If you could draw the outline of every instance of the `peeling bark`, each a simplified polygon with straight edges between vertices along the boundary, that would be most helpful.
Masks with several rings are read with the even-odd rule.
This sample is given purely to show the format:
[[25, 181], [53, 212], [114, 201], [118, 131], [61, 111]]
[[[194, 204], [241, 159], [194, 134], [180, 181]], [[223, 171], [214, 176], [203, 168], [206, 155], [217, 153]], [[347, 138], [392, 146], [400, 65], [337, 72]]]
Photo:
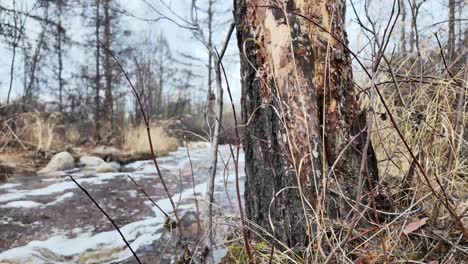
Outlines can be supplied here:
[[[246, 158], [246, 205], [248, 218], [273, 233], [277, 238], [291, 246], [306, 245], [312, 231], [306, 228], [311, 214], [310, 209], [305, 203], [305, 199], [314, 206], [321, 199], [327, 199], [325, 213], [332, 218], [343, 216], [350, 210], [341, 199], [326, 191], [326, 197], [319, 198], [322, 191], [330, 188], [337, 191], [337, 184], [349, 197], [354, 198], [357, 185], [361, 155], [356, 145], [348, 149], [338, 163], [331, 178], [326, 177], [331, 166], [356, 132], [357, 116], [357, 104], [354, 96], [350, 58], [345, 48], [328, 34], [304, 19], [291, 13], [299, 13], [314, 20], [342, 40], [347, 40], [344, 28], [345, 0], [314, 1], [300, 0], [279, 1], [269, 0], [235, 0], [235, 9], [238, 43], [241, 53], [242, 117], [245, 125], [244, 149]], [[272, 220], [274, 231], [270, 225], [269, 214]]]

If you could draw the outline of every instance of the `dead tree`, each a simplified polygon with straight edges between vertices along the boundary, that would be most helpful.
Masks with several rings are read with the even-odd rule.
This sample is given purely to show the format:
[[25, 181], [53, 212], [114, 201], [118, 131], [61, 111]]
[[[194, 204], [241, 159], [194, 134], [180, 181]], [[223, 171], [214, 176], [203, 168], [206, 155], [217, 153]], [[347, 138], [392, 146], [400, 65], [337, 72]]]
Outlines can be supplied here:
[[[104, 74], [105, 84], [104, 91], [105, 89], [104, 104], [106, 116], [106, 121], [110, 123], [111, 127], [113, 127], [113, 110], [112, 87], [112, 72], [111, 57], [108, 51], [104, 51]], [[110, 5], [110, 0], [104, 0], [103, 6], [104, 16], [104, 22], [103, 20], [104, 25], [103, 44], [107, 47], [111, 48], [111, 28]]]
[[448, 58], [450, 62], [454, 59], [455, 59], [455, 48], [456, 50], [455, 43], [456, 38], [455, 33], [455, 0], [449, 0], [449, 12], [448, 16], [449, 22], [448, 46]]
[[[14, 72], [15, 66], [16, 52], [20, 42], [22, 39], [24, 31], [24, 28], [26, 20], [25, 16], [18, 12], [13, 12], [13, 26], [11, 30], [11, 34], [5, 35], [7, 39], [7, 44], [8, 42], [12, 49], [12, 58], [10, 66], [10, 75], [9, 86], [6, 104], [8, 105], [10, 101], [10, 98], [12, 90], [14, 78]], [[13, 11], [16, 7], [16, 1], [13, 1]]]
[[63, 91], [64, 87], [63, 70], [63, 47], [65, 36], [65, 31], [63, 27], [62, 22], [63, 11], [64, 5], [63, 0], [59, 0], [56, 2], [57, 24], [57, 29], [56, 48], [58, 64], [58, 72], [57, 72], [59, 96], [59, 109], [62, 114], [63, 112]]
[[[32, 100], [33, 96], [33, 90], [34, 86], [37, 81], [37, 73], [40, 61], [42, 57], [43, 49], [46, 39], [46, 35], [48, 23], [45, 21], [49, 21], [48, 20], [49, 13], [48, 6], [47, 2], [44, 8], [44, 13], [43, 15], [44, 19], [41, 23], [41, 30], [38, 37], [36, 46], [32, 55], [29, 62], [29, 66], [27, 72], [28, 78], [23, 95], [23, 104]], [[26, 75], [26, 70], [25, 73]]]
[[401, 27], [400, 46], [400, 50], [402, 53], [406, 53], [406, 13], [405, 2], [404, 0], [400, 0], [399, 5], [400, 5], [401, 15]]
[[95, 6], [96, 10], [95, 11], [95, 43], [96, 47], [95, 56], [95, 78], [94, 87], [95, 91], [94, 102], [95, 106], [94, 121], [95, 125], [94, 138], [97, 142], [100, 138], [100, 108], [100, 69], [100, 0], [95, 0]]
[[245, 203], [248, 218], [291, 247], [307, 245], [314, 231], [313, 219], [322, 214], [329, 219], [339, 218], [344, 219], [351, 211], [344, 197], [354, 199], [364, 192], [363, 178], [377, 179], [376, 157], [363, 160], [362, 155], [367, 146], [369, 156], [373, 156], [372, 146], [366, 143], [365, 121], [366, 113], [359, 115], [354, 92], [350, 55], [343, 44], [347, 43], [345, 29], [345, 0], [314, 1], [296, 0], [283, 1], [265, 0], [248, 1], [244, 0], [235, 0], [235, 16], [237, 28], [238, 44], [241, 54], [242, 118], [245, 125], [244, 136], [244, 145], [246, 173]]

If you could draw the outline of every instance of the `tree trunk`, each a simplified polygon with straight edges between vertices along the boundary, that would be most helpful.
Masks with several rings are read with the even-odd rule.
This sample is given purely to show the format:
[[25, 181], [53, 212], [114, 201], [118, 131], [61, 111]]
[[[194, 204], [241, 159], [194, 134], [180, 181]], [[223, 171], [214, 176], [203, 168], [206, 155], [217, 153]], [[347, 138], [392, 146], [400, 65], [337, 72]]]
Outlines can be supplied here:
[[[112, 87], [112, 74], [111, 57], [110, 53], [106, 50], [104, 54], [104, 66], [105, 88], [105, 104], [106, 118], [109, 123], [113, 129], [113, 122]], [[109, 4], [110, 0], [104, 0], [104, 44], [107, 48], [111, 48], [111, 30], [110, 13], [109, 15], [110, 8]]]
[[417, 17], [416, 15], [417, 13], [416, 5], [417, 5], [415, 0], [412, 0], [412, 5], [410, 1], [409, 4], [412, 16], [411, 20], [411, 24], [410, 37], [409, 35], [410, 40], [408, 41], [410, 41], [409, 46], [410, 44], [410, 50], [411, 54], [414, 50], [415, 44], [415, 21]]
[[15, 65], [16, 51], [17, 46], [15, 43], [12, 48], [13, 49], [12, 54], [12, 59], [10, 67], [10, 74], [9, 87], [8, 91], [6, 104], [8, 105], [10, 101], [10, 98], [13, 84], [14, 76], [14, 69]]
[[99, 13], [100, 5], [100, 0], [96, 0], [95, 4], [96, 4], [95, 28], [96, 48], [96, 55], [95, 60], [96, 58], [95, 64], [96, 62], [95, 71], [96, 69], [95, 78], [95, 99], [94, 97], [95, 105], [95, 126], [94, 137], [96, 141], [100, 140], [99, 130], [100, 128], [100, 33], [100, 11]]
[[155, 52], [156, 61], [155, 70], [157, 73], [157, 82], [153, 100], [154, 102], [154, 109], [153, 114], [159, 119], [164, 119], [163, 95], [165, 82], [164, 81], [166, 72], [165, 61], [166, 57], [166, 53], [169, 48], [167, 44], [166, 40], [163, 34], [161, 33], [158, 38], [157, 45]]
[[455, 59], [455, 38], [456, 40], [455, 33], [455, 0], [449, 0], [449, 16], [448, 14], [449, 22], [449, 29], [448, 48], [448, 56], [449, 62], [450, 62]]
[[405, 0], [400, 0], [401, 16], [401, 27], [400, 46], [400, 50], [402, 53], [406, 53], [406, 13]]
[[[14, 28], [12, 46], [12, 58], [10, 66], [10, 74], [9, 87], [8, 91], [6, 104], [8, 105], [10, 101], [10, 98], [13, 86], [14, 76], [15, 63], [16, 57], [16, 50], [22, 37], [23, 32], [24, 28], [25, 19], [21, 19], [20, 14], [16, 13], [14, 15]], [[13, 1], [13, 9], [15, 9], [16, 5], [16, 1]]]
[[[34, 84], [37, 80], [37, 75], [36, 77], [38, 65], [40, 62], [41, 57], [41, 53], [45, 40], [45, 36], [47, 27], [47, 23], [44, 22], [42, 26], [41, 32], [37, 41], [37, 44], [30, 62], [29, 71], [29, 79], [26, 90], [25, 90], [24, 94], [23, 103], [25, 103], [31, 101], [33, 97], [33, 92]], [[48, 9], [47, 6], [44, 12], [44, 17], [48, 19]]]
[[57, 3], [58, 13], [57, 11], [58, 21], [58, 25], [57, 44], [58, 74], [59, 96], [59, 109], [62, 114], [63, 114], [63, 85], [64, 87], [62, 73], [63, 75], [63, 51], [62, 47], [63, 41], [63, 36], [64, 30], [62, 26], [62, 15], [63, 9], [62, 11], [63, 4], [62, 0], [58, 0]]
[[[361, 133], [351, 146], [347, 146], [353, 136], [364, 130], [365, 122], [358, 122], [358, 109], [354, 94], [351, 64], [348, 52], [338, 41], [309, 21], [293, 13], [304, 15], [321, 25], [346, 44], [345, 21], [345, 0], [312, 1], [298, 0], [283, 1], [279, 7], [275, 0], [235, 0], [235, 15], [239, 48], [241, 52], [242, 116], [245, 126], [244, 145], [246, 173], [245, 204], [248, 218], [265, 229], [290, 246], [307, 245], [309, 236], [313, 236], [311, 226], [313, 214], [307, 203], [330, 218], [345, 217], [350, 211], [344, 200], [335, 194], [341, 191], [352, 200], [356, 197], [361, 159], [360, 149], [364, 148], [366, 133]], [[376, 162], [371, 147], [369, 147], [372, 172], [371, 178], [376, 178]], [[274, 229], [270, 227], [270, 216]], [[333, 165], [334, 171], [328, 174]]]

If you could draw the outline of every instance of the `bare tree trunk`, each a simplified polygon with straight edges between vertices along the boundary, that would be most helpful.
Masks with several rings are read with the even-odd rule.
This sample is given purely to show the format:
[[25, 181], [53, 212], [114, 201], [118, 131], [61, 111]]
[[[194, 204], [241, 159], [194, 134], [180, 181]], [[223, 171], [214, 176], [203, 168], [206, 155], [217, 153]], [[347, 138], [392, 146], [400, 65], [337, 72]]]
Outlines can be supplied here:
[[[205, 112], [205, 120], [208, 126], [208, 131], [210, 136], [211, 146], [211, 153], [210, 158], [211, 164], [209, 170], [209, 175], [205, 197], [208, 202], [206, 210], [204, 210], [203, 219], [205, 229], [208, 235], [207, 236], [206, 245], [210, 250], [206, 263], [214, 263], [213, 248], [214, 244], [213, 233], [213, 211], [215, 180], [217, 168], [218, 152], [220, 125], [222, 121], [223, 92], [222, 88], [221, 73], [219, 62], [216, 58], [215, 61], [215, 75], [217, 88], [217, 96], [214, 95], [212, 79], [213, 61], [212, 27], [213, 19], [213, 0], [208, 0], [208, 41], [207, 45], [208, 57], [208, 81], [207, 104]], [[211, 121], [215, 122], [212, 129]], [[216, 106], [212, 105], [216, 99]]]
[[63, 0], [58, 0], [57, 2], [58, 14], [58, 31], [57, 40], [58, 62], [58, 73], [59, 95], [59, 109], [62, 114], [63, 112], [63, 85], [64, 87], [62, 74], [63, 72], [63, 49], [62, 51], [63, 36], [64, 30], [62, 26], [62, 11]]
[[214, 127], [212, 136], [211, 149], [211, 153], [210, 158], [211, 164], [209, 170], [209, 178], [208, 183], [207, 190], [205, 195], [208, 202], [208, 211], [205, 217], [204, 221], [206, 224], [206, 230], [208, 233], [208, 245], [210, 249], [210, 258], [213, 258], [213, 254], [212, 250], [214, 245], [213, 231], [213, 212], [214, 194], [215, 180], [217, 169], [218, 150], [220, 129], [221, 128], [223, 107], [223, 93], [221, 71], [220, 63], [215, 58], [215, 72], [217, 89], [216, 100], [216, 108], [214, 109], [215, 115]]
[[[245, 200], [248, 218], [291, 247], [298, 245], [307, 245], [314, 225], [309, 222], [314, 213], [307, 204], [313, 205], [316, 212], [330, 218], [346, 217], [350, 210], [343, 198], [337, 195], [341, 191], [352, 200], [357, 196], [362, 151], [366, 146], [365, 120], [358, 121], [358, 109], [353, 90], [353, 80], [349, 53], [340, 43], [347, 43], [345, 30], [345, 0], [312, 1], [300, 0], [285, 1], [280, 4], [273, 0], [235, 0], [235, 13], [239, 48], [241, 53], [242, 99], [242, 117], [245, 125], [244, 144], [246, 175]], [[370, 145], [368, 165], [364, 172], [375, 180], [377, 173], [375, 156]], [[331, 31], [334, 38], [296, 13], [311, 19]], [[358, 140], [349, 146], [350, 138], [358, 135]]]
[[[105, 50], [104, 57], [104, 65], [105, 87], [105, 97], [104, 102], [105, 100], [106, 118], [109, 123], [110, 121], [111, 128], [113, 128], [113, 116], [112, 81], [112, 77], [111, 58], [109, 52]], [[109, 48], [111, 48], [111, 36], [110, 13], [109, 15], [110, 8], [109, 4], [110, 0], [104, 0], [104, 45]]]
[[14, 68], [15, 64], [16, 52], [17, 45], [13, 45], [12, 58], [11, 64], [10, 67], [10, 76], [9, 87], [6, 104], [8, 105], [9, 104], [12, 88], [14, 76]]
[[[415, 21], [417, 17], [417, 10], [415, 10], [417, 7], [416, 1], [414, 0], [412, 0], [412, 4], [410, 1], [409, 4], [410, 8], [412, 17], [411, 16], [411, 21], [410, 40], [410, 50], [411, 54], [414, 50], [415, 44]], [[409, 1], [411, 0], [407, 0]]]
[[401, 18], [401, 29], [400, 46], [400, 50], [402, 53], [406, 53], [406, 13], [405, 0], [400, 0]]
[[[35, 82], [37, 81], [36, 76], [38, 64], [40, 60], [42, 48], [44, 44], [45, 40], [45, 36], [47, 27], [47, 23], [43, 21], [41, 32], [33, 55], [30, 62], [29, 75], [29, 80], [25, 90], [24, 93], [23, 103], [24, 103], [32, 99], [32, 92], [34, 85]], [[44, 11], [44, 17], [47, 21], [48, 15], [48, 7], [46, 7]]]
[[95, 65], [96, 70], [95, 77], [95, 99], [94, 97], [95, 105], [95, 126], [94, 137], [96, 141], [100, 141], [100, 83], [100, 31], [99, 33], [100, 25], [100, 11], [99, 13], [100, 5], [100, 0], [96, 0], [95, 4], [96, 4], [95, 26], [96, 50], [96, 55], [95, 59], [96, 67]]
[[[213, 66], [212, 68], [213, 57], [212, 52], [208, 51], [208, 83], [207, 104], [207, 109], [205, 115], [209, 115], [212, 109], [212, 96], [213, 92], [212, 85], [212, 72]], [[210, 0], [208, 4], [208, 49], [211, 50], [213, 46], [212, 43], [212, 27], [213, 13], [212, 8], [213, 2], [214, 1]], [[211, 128], [209, 127], [209, 132], [211, 136]]]
[[[163, 59], [164, 45], [160, 45], [160, 50], [159, 67], [159, 72], [158, 85], [156, 103], [156, 113], [158, 116], [163, 114], [162, 105], [163, 101], [162, 94], [163, 96], [164, 76], [164, 71], [165, 71], [163, 63]], [[162, 43], [162, 34], [160, 37], [160, 44]]]
[[[14, 71], [16, 56], [16, 51], [23, 34], [24, 26], [26, 20], [25, 19], [21, 20], [20, 14], [15, 12], [14, 15], [14, 29], [12, 45], [12, 59], [10, 67], [10, 75], [9, 86], [6, 104], [8, 105], [10, 101], [10, 98], [13, 85], [14, 75]], [[16, 5], [16, 1], [13, 1], [13, 9], [15, 9]]]
[[448, 61], [450, 62], [455, 59], [455, 42], [456, 38], [455, 33], [455, 0], [449, 0], [449, 16], [448, 14], [449, 22], [449, 26], [448, 47]]

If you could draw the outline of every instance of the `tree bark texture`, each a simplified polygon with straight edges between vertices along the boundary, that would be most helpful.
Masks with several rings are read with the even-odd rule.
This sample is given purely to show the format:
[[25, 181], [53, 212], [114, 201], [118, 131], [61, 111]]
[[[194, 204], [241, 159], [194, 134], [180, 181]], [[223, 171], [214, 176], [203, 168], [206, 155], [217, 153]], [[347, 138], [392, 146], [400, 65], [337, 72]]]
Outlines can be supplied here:
[[64, 29], [62, 26], [63, 2], [62, 0], [58, 0], [57, 3], [57, 15], [58, 19], [57, 34], [57, 40], [56, 38], [57, 44], [58, 74], [59, 96], [59, 109], [62, 114], [63, 112], [63, 91], [64, 85], [63, 76], [63, 46], [62, 48], [64, 37]]
[[[104, 54], [104, 66], [105, 88], [105, 108], [107, 121], [110, 122], [111, 127], [113, 128], [113, 110], [112, 87], [112, 72], [111, 57], [110, 52], [106, 50]], [[106, 47], [111, 48], [111, 30], [110, 7], [110, 0], [104, 0], [104, 34], [103, 36], [104, 40], [104, 44]]]
[[95, 103], [95, 114], [94, 118], [95, 126], [94, 137], [96, 141], [100, 140], [100, 102], [100, 10], [99, 12], [100, 6], [100, 0], [96, 0], [95, 3], [96, 7], [95, 22], [95, 33], [96, 43], [95, 66], [95, 95], [94, 99]]
[[448, 57], [450, 62], [455, 59], [455, 38], [456, 40], [455, 33], [455, 0], [449, 0], [449, 16], [448, 14], [449, 22], [449, 29], [448, 48]]
[[[311, 234], [307, 223], [313, 216], [309, 203], [318, 210], [317, 205], [325, 199], [325, 208], [319, 208], [330, 218], [345, 217], [350, 210], [343, 199], [333, 193], [342, 192], [353, 200], [356, 194], [361, 156], [360, 150], [364, 147], [366, 136], [365, 132], [346, 148], [351, 138], [365, 128], [365, 122], [358, 122], [358, 109], [354, 94], [351, 62], [348, 52], [338, 40], [298, 14], [314, 21], [330, 32], [341, 41], [346, 43], [346, 34], [344, 30], [345, 0], [286, 0], [282, 1], [266, 0], [235, 0], [235, 15], [239, 48], [241, 53], [242, 118], [245, 125], [244, 148], [246, 163], [246, 177], [245, 200], [247, 217], [290, 246], [306, 245]], [[373, 179], [376, 171], [375, 159], [372, 163]], [[332, 173], [327, 177], [335, 161], [337, 162]], [[337, 159], [343, 150], [344, 155]], [[376, 157], [371, 153], [371, 159]]]

